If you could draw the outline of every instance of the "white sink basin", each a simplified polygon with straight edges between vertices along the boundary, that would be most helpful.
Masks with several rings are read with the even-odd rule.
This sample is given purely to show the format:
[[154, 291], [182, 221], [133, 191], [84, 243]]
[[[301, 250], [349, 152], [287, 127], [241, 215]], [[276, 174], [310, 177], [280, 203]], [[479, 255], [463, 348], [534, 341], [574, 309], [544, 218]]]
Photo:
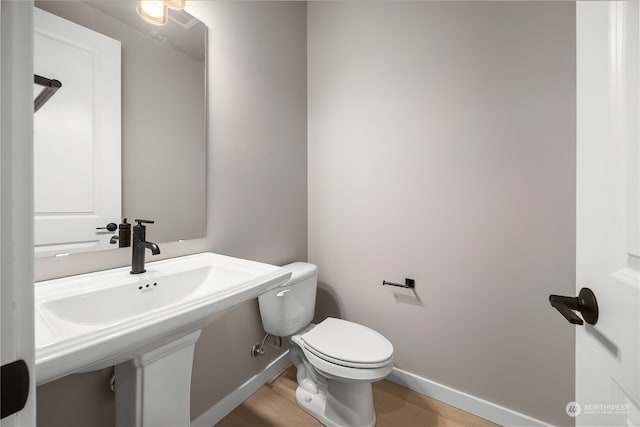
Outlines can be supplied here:
[[128, 267], [40, 282], [35, 287], [36, 373], [37, 383], [41, 384], [72, 373], [93, 370], [125, 362], [200, 329], [207, 323], [219, 317], [226, 311], [288, 280], [290, 273], [280, 267], [209, 253], [203, 253], [183, 257], [147, 263], [147, 273], [131, 275]]

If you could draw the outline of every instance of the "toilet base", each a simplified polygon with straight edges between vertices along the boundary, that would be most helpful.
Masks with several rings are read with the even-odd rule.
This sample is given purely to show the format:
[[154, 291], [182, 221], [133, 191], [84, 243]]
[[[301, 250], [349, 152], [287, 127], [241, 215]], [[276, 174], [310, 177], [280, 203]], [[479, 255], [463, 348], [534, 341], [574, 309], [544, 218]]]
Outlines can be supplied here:
[[310, 392], [299, 386], [296, 390], [296, 401], [300, 407], [327, 427], [374, 427], [376, 423], [376, 417], [374, 409], [371, 382], [346, 382], [329, 380], [326, 393], [321, 392], [315, 393]]

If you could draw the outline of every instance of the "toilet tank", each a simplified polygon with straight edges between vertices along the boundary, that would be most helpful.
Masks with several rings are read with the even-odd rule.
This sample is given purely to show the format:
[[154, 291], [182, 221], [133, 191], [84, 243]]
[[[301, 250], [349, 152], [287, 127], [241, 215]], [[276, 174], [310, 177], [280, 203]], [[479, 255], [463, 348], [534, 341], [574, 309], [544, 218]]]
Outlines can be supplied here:
[[264, 330], [272, 335], [285, 337], [292, 335], [309, 325], [314, 318], [318, 270], [315, 265], [302, 262], [297, 262], [283, 266], [292, 272], [291, 278], [282, 285], [263, 294], [258, 297], [260, 311]]

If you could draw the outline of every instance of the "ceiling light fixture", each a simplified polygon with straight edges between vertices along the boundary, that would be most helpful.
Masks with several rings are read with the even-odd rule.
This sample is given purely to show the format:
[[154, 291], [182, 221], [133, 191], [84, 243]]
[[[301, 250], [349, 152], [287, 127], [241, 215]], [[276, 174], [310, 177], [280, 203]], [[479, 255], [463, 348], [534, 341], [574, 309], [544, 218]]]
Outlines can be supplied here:
[[183, 9], [185, 6], [186, 0], [137, 0], [137, 11], [141, 18], [147, 22], [156, 25], [163, 25], [167, 22], [168, 8], [175, 9]]

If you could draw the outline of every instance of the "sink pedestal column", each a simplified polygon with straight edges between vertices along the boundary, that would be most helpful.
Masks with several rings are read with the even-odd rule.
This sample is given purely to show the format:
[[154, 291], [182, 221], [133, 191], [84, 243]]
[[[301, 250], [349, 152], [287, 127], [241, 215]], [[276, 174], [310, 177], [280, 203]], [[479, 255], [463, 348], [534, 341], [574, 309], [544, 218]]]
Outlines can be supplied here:
[[136, 358], [115, 366], [116, 388], [116, 423], [117, 427], [176, 426], [190, 426], [190, 388], [194, 348], [201, 331], [200, 330], [137, 356]]

